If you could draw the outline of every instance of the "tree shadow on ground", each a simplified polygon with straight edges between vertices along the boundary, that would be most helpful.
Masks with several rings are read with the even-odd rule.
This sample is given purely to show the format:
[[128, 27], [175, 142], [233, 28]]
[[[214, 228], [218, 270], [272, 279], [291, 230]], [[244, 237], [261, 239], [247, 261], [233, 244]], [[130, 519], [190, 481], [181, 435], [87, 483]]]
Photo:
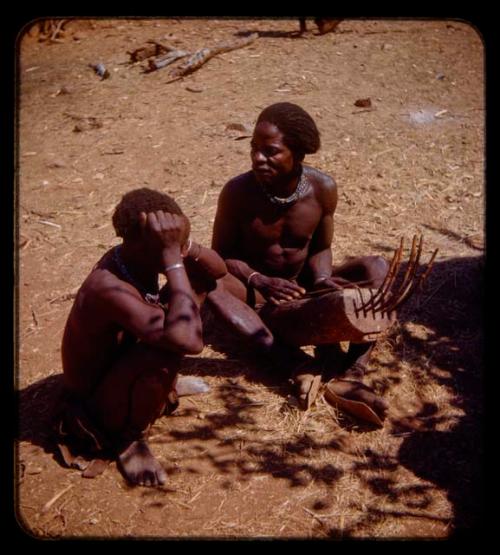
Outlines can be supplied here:
[[[387, 393], [400, 382], [403, 364], [410, 365], [417, 388], [415, 395], [419, 407], [410, 418], [394, 416], [389, 423], [395, 433], [404, 437], [396, 457], [389, 457], [372, 449], [364, 450], [364, 463], [354, 465], [354, 473], [375, 494], [401, 503], [408, 509], [403, 511], [385, 510], [375, 506], [368, 507], [364, 517], [349, 529], [327, 528], [329, 537], [347, 537], [388, 517], [413, 517], [448, 523], [449, 519], [434, 515], [418, 513], [417, 509], [424, 510], [429, 503], [429, 486], [420, 484], [405, 485], [392, 478], [380, 479], [366, 476], [366, 471], [385, 469], [389, 474], [401, 466], [411, 471], [415, 476], [432, 484], [434, 488], [444, 491], [452, 507], [451, 536], [466, 535], [481, 525], [483, 485], [481, 469], [483, 452], [482, 421], [483, 401], [483, 256], [447, 259], [436, 263], [427, 280], [424, 292], [411, 298], [399, 311], [397, 328], [393, 338], [393, 359], [390, 363], [378, 362], [383, 371], [378, 379], [376, 370], [370, 373], [374, 384], [381, 393]], [[224, 337], [222, 329], [213, 329], [217, 349], [230, 351], [233, 358], [244, 357], [246, 348], [231, 337]], [[449, 413], [438, 406], [426, 392], [433, 387], [445, 388], [449, 395]], [[309, 441], [309, 449], [332, 448], [327, 442]], [[415, 332], [415, 326], [425, 330], [423, 336]], [[403, 263], [401, 274], [407, 269]]]
[[[216, 410], [207, 412], [198, 420], [199, 411], [185, 408], [186, 427], [177, 426], [177, 421], [168, 418], [168, 428], [155, 443], [163, 444], [190, 445], [185, 471], [197, 473], [204, 464], [222, 474], [246, 480], [253, 475], [265, 474], [287, 480], [290, 487], [305, 487], [313, 481], [333, 488], [347, 470], [315, 458], [318, 453], [344, 453], [354, 459], [349, 472], [375, 496], [375, 501], [362, 508], [353, 503], [353, 507], [362, 517], [343, 529], [322, 523], [322, 532], [332, 538], [357, 536], [385, 519], [415, 518], [444, 523], [450, 521], [430, 506], [433, 489], [445, 491], [453, 510], [451, 533], [459, 536], [478, 527], [482, 516], [482, 491], [481, 468], [483, 447], [482, 430], [482, 279], [483, 261], [482, 256], [444, 260], [437, 263], [429, 277], [424, 294], [411, 299], [399, 313], [392, 362], [377, 362], [382, 371], [378, 387], [384, 393], [401, 383], [402, 364], [410, 364], [417, 387], [415, 395], [421, 406], [410, 423], [404, 418], [393, 417], [387, 425], [404, 437], [398, 451], [389, 455], [382, 448], [352, 446], [342, 433], [319, 436], [304, 431], [279, 439], [273, 422], [267, 423], [262, 416], [263, 406], [251, 382], [260, 383], [275, 389], [283, 398], [279, 412], [284, 422], [293, 421], [300, 413], [286, 404], [287, 384], [254, 356], [250, 349], [212, 320], [205, 328], [206, 342], [227, 355], [227, 359], [187, 357], [182, 373], [203, 376], [211, 375], [228, 378], [216, 390]], [[62, 382], [60, 374], [43, 379], [19, 392], [19, 439], [41, 446], [48, 452], [54, 452], [50, 439], [51, 408], [56, 401]], [[451, 418], [421, 391], [433, 384], [447, 389], [454, 412]], [[428, 483], [402, 483], [396, 475], [401, 466]], [[426, 329], [425, 335], [414, 334], [415, 323]], [[323, 502], [319, 498], [310, 508], [320, 510]], [[243, 445], [239, 430], [243, 430], [247, 436]], [[242, 376], [248, 378], [248, 385], [237, 379]], [[387, 499], [398, 507], [385, 505]]]
[[[412, 418], [392, 418], [392, 428], [405, 437], [396, 458], [390, 462], [407, 468], [416, 476], [433, 484], [445, 492], [453, 508], [450, 536], [462, 537], [477, 531], [482, 524], [484, 484], [482, 479], [483, 445], [483, 280], [484, 258], [479, 256], [449, 259], [436, 263], [428, 279], [424, 293], [411, 299], [398, 313], [399, 329], [399, 340], [394, 342], [394, 361], [384, 365], [389, 372], [378, 384], [382, 390], [390, 389], [392, 379], [400, 373], [404, 361], [409, 361], [417, 387], [416, 395], [421, 407]], [[446, 388], [450, 395], [449, 405], [457, 417], [440, 411], [436, 403], [426, 396], [425, 388], [434, 385]], [[372, 491], [394, 498], [402, 496], [403, 490], [394, 482], [363, 479]], [[388, 513], [374, 507], [367, 509], [366, 521], [379, 519]], [[378, 453], [369, 453], [369, 465], [375, 468], [380, 464]], [[425, 334], [415, 333], [415, 324], [424, 328]], [[330, 530], [333, 535], [337, 534], [338, 530]]]
[[[425, 429], [412, 433], [402, 444], [399, 453], [400, 462], [420, 477], [430, 481], [446, 491], [454, 510], [453, 531], [458, 534], [477, 528], [481, 523], [483, 485], [481, 468], [483, 453], [483, 336], [483, 274], [484, 260], [482, 256], [450, 259], [436, 264], [429, 278], [426, 295], [414, 300], [405, 307], [399, 316], [400, 322], [416, 322], [424, 326], [429, 331], [429, 337], [424, 339], [417, 337], [403, 327], [403, 342], [411, 351], [412, 360], [417, 359], [422, 377], [431, 377], [434, 382], [448, 388], [452, 395], [450, 403], [463, 414], [454, 425], [445, 431], [438, 431], [432, 428], [439, 423], [439, 415], [428, 414], [432, 404], [422, 405], [422, 411], [425, 415]], [[432, 366], [443, 371], [435, 372], [429, 369], [428, 360], [432, 356]]]
[[25, 441], [42, 448], [45, 452], [53, 455], [58, 462], [62, 463], [59, 452], [53, 439], [52, 428], [54, 411], [62, 392], [63, 383], [62, 374], [56, 374], [43, 379], [17, 392], [18, 420], [17, 440]]

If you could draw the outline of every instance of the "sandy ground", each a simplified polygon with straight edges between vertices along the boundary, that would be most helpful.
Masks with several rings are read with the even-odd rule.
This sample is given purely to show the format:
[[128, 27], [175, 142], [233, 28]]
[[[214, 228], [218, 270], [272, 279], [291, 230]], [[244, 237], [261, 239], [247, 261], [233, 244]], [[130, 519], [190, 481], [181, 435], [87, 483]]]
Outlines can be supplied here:
[[[482, 333], [481, 302], [484, 237], [484, 50], [476, 29], [459, 21], [343, 20], [336, 31], [319, 37], [310, 21], [308, 34], [297, 39], [298, 20], [103, 19], [66, 21], [61, 34], [45, 37], [33, 28], [19, 41], [18, 222], [19, 351], [17, 373], [20, 418], [16, 465], [16, 512], [22, 529], [35, 537], [236, 538], [446, 538], [476, 527], [480, 518]], [[47, 418], [61, 378], [60, 344], [62, 331], [76, 290], [101, 254], [117, 243], [110, 216], [122, 193], [146, 185], [173, 194], [191, 220], [193, 238], [208, 247], [219, 190], [230, 177], [249, 169], [249, 133], [261, 108], [279, 100], [297, 102], [313, 115], [322, 134], [322, 149], [305, 161], [336, 178], [340, 193], [332, 251], [337, 262], [347, 255], [374, 254], [390, 255], [403, 235], [408, 241], [417, 231], [425, 235], [424, 260], [439, 247], [437, 262], [424, 293], [407, 304], [387, 338], [377, 346], [368, 380], [391, 404], [384, 429], [368, 430], [320, 400], [308, 413], [300, 412], [289, 398], [287, 386], [272, 377], [274, 373], [205, 313], [205, 349], [199, 357], [188, 357], [184, 373], [203, 377], [212, 388], [208, 394], [182, 399], [178, 412], [155, 423], [150, 444], [170, 475], [167, 485], [159, 489], [130, 488], [112, 464], [103, 475], [90, 481], [60, 465], [48, 442]], [[168, 84], [170, 67], [146, 74], [147, 61], [131, 64], [129, 52], [153, 40], [191, 51], [252, 33], [260, 35], [250, 46], [217, 56], [186, 78]], [[101, 63], [111, 75], [102, 81], [89, 64]], [[371, 99], [369, 108], [355, 106], [356, 99]]]

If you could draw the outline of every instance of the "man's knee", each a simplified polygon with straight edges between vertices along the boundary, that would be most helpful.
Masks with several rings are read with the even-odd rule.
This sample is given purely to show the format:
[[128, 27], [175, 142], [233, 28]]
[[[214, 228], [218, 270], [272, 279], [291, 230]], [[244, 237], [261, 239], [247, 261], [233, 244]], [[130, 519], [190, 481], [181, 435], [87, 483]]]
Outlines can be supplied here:
[[260, 327], [254, 334], [252, 338], [254, 345], [264, 353], [270, 352], [273, 347], [275, 343], [274, 337], [266, 327]]
[[371, 264], [375, 270], [381, 273], [387, 273], [387, 272], [389, 268], [389, 263], [383, 256], [377, 255], [373, 255], [368, 257], [368, 260], [369, 258]]
[[175, 373], [178, 369], [181, 359], [179, 355], [164, 350], [144, 343], [137, 343], [125, 357], [130, 364], [136, 365], [141, 368], [141, 373], [161, 371], [163, 373]]
[[365, 260], [367, 267], [369, 277], [373, 280], [376, 286], [380, 285], [383, 280], [387, 274], [389, 268], [389, 264], [387, 260], [383, 257], [379, 255], [373, 255], [365, 257]]

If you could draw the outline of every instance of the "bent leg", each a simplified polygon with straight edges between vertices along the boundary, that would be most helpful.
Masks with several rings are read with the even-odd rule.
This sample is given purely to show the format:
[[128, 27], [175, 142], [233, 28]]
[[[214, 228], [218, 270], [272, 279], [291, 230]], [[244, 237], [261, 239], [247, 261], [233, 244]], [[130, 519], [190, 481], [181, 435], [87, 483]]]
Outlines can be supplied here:
[[360, 283], [364, 287], [379, 287], [387, 274], [389, 267], [389, 263], [382, 256], [364, 256], [362, 257], [350, 258], [340, 265], [332, 267], [332, 277], [340, 277], [354, 283]]
[[217, 287], [207, 295], [207, 301], [217, 315], [231, 330], [235, 332], [241, 337], [245, 338], [253, 346], [261, 352], [266, 353], [271, 349], [274, 343], [274, 338], [272, 332], [263, 322], [256, 312], [249, 306], [245, 303], [247, 291], [244, 285], [232, 275], [228, 274], [217, 282]]
[[[359, 283], [364, 287], [378, 288], [384, 280], [389, 269], [389, 264], [382, 256], [364, 256], [349, 259], [340, 265], [332, 267], [332, 277], [338, 276], [355, 283]], [[372, 350], [376, 342], [371, 343], [355, 344], [350, 344], [349, 349], [347, 353], [343, 353], [337, 345], [327, 346], [318, 348], [318, 352], [324, 361], [328, 363], [333, 370], [339, 373], [351, 370], [358, 373], [361, 368], [367, 365]]]
[[166, 473], [150, 451], [145, 438], [150, 427], [165, 409], [168, 393], [172, 390], [181, 359], [177, 356], [143, 344], [137, 344], [130, 348], [116, 361], [100, 383], [87, 403], [89, 412], [107, 435], [111, 437], [116, 446], [119, 464], [124, 475], [132, 483], [143, 485], [156, 485], [164, 483], [166, 479]]
[[[263, 321], [257, 312], [245, 303], [247, 291], [244, 285], [233, 276], [229, 275], [218, 281], [215, 291], [210, 292], [207, 298], [208, 303], [227, 326], [241, 338], [245, 339], [257, 353], [269, 359], [277, 373], [289, 376], [299, 364], [312, 359], [299, 348], [286, 343], [286, 337], [278, 339]], [[257, 302], [264, 301], [257, 292]]]

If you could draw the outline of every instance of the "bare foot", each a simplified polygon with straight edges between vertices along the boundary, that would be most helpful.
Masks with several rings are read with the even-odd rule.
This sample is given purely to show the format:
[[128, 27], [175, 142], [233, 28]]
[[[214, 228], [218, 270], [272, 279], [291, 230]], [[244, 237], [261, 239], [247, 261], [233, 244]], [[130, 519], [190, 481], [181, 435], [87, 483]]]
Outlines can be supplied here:
[[336, 393], [348, 399], [362, 402], [366, 404], [376, 412], [382, 419], [386, 415], [388, 408], [387, 403], [382, 398], [377, 395], [369, 388], [362, 383], [345, 380], [338, 380], [331, 382]]
[[319, 33], [321, 35], [331, 31], [334, 31], [337, 26], [342, 20], [338, 20], [324, 19], [316, 18], [316, 23], [318, 27]]
[[164, 469], [151, 452], [148, 445], [145, 440], [139, 440], [133, 442], [123, 451], [118, 455], [118, 462], [122, 472], [129, 482], [133, 484], [147, 486], [155, 486], [164, 484], [166, 481], [166, 474]]
[[303, 410], [308, 410], [312, 405], [316, 399], [321, 385], [321, 374], [299, 374], [293, 378], [292, 382], [296, 391], [297, 398], [300, 406]]
[[308, 410], [312, 405], [316, 399], [322, 382], [321, 365], [314, 359], [308, 359], [297, 364], [292, 373], [291, 383], [300, 406], [304, 410]]

